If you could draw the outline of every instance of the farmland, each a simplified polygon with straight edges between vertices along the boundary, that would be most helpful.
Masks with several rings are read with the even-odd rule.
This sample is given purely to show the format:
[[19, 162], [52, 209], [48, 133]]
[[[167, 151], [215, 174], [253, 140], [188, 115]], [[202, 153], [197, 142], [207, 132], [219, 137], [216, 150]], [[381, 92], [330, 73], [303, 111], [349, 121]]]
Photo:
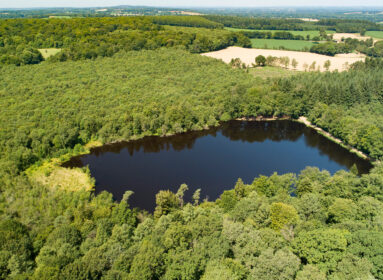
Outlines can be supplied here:
[[[319, 30], [310, 30], [304, 31], [286, 30], [262, 30], [244, 29], [234, 28], [226, 27], [227, 30], [235, 32], [245, 31], [249, 31], [270, 32], [274, 33], [275, 32], [289, 32], [293, 34], [294, 35], [300, 35], [305, 37], [308, 35], [312, 38], [316, 36], [319, 36], [320, 34]], [[336, 32], [332, 30], [331, 30], [326, 30], [327, 35], [328, 34], [332, 34]]]
[[252, 39], [251, 41], [253, 49], [254, 48], [276, 49], [282, 49], [298, 51], [308, 51], [315, 43], [310, 41], [294, 40], [286, 40], [266, 39]]
[[379, 39], [383, 39], [383, 31], [367, 31], [366, 34], [366, 36], [368, 36]]

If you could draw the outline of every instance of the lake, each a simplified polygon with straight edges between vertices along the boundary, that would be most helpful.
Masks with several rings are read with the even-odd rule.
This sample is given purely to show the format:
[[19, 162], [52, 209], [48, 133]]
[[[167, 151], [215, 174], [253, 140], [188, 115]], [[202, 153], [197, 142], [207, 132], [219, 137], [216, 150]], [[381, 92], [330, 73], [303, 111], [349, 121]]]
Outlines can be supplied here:
[[348, 170], [355, 163], [360, 173], [368, 173], [372, 166], [369, 161], [364, 160], [302, 124], [287, 120], [276, 121], [232, 121], [224, 123], [218, 127], [203, 131], [185, 133], [167, 137], [161, 137], [153, 136], [134, 141], [115, 143], [92, 149], [91, 154], [75, 157], [63, 165], [67, 167], [80, 167], [88, 165], [92, 175], [96, 180], [96, 193], [106, 190], [112, 193], [115, 199], [120, 200], [126, 190], [132, 190], [135, 194], [129, 199], [130, 206], [153, 211], [155, 204], [155, 194], [161, 190], [168, 189], [175, 192], [183, 182], [190, 187], [185, 196], [188, 200], [197, 188], [201, 188], [201, 199], [216, 200], [224, 190], [233, 188], [238, 178], [242, 178], [245, 183], [251, 183], [256, 176], [263, 175], [271, 175], [274, 171], [280, 174], [292, 172], [298, 173], [307, 166], [315, 166], [321, 169], [326, 169], [332, 173], [342, 169]]

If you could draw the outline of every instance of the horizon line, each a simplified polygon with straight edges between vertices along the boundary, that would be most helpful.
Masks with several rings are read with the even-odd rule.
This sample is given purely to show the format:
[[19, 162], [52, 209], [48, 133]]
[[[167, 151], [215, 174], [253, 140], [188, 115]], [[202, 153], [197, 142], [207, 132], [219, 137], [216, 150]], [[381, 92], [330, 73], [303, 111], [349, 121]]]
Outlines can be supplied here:
[[283, 6], [279, 5], [271, 6], [213, 6], [215, 5], [209, 6], [162, 6], [152, 5], [154, 6], [148, 5], [115, 5], [111, 6], [40, 6], [32, 7], [34, 6], [22, 7], [0, 7], [0, 9], [43, 9], [54, 8], [58, 9], [71, 8], [81, 8], [85, 9], [94, 8], [106, 8], [129, 7], [134, 7], [139, 8], [137, 7], [154, 8], [175, 8], [179, 9], [181, 8], [185, 9], [185, 8], [189, 9], [193, 8], [194, 9], [218, 9], [222, 8], [241, 9], [251, 9], [272, 8], [303, 8], [301, 9], [308, 8], [318, 8], [322, 9], [333, 8], [339, 8], [344, 9], [353, 8], [367, 8], [371, 9], [376, 8], [383, 8], [383, 5], [367, 5], [335, 6], [327, 6], [313, 5], [307, 6], [303, 5], [291, 5]]

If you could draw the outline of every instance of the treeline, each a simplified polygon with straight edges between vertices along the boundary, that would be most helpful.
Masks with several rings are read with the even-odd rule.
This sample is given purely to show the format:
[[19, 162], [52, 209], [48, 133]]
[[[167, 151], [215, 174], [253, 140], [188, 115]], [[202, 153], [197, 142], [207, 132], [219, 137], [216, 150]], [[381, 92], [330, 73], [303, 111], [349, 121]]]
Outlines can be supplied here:
[[326, 55], [333, 56], [337, 54], [346, 53], [350, 53], [356, 51], [367, 55], [373, 57], [383, 57], [383, 42], [376, 42], [374, 45], [373, 39], [361, 40], [348, 38], [342, 41], [344, 42], [337, 43], [330, 41], [314, 45], [311, 47], [310, 52], [312, 52]]
[[[153, 23], [153, 19], [158, 17], [119, 17], [115, 18], [87, 18], [65, 19], [17, 19], [0, 21], [0, 63], [18, 65], [35, 63], [41, 61], [42, 57], [38, 55], [38, 48], [62, 48], [63, 50], [51, 60], [58, 61], [88, 59], [99, 57], [111, 56], [121, 50], [125, 51], [179, 46], [195, 53], [218, 50], [233, 45], [247, 47], [251, 46], [250, 40], [242, 34], [217, 29], [191, 28], [178, 28], [163, 27]], [[30, 52], [35, 56], [31, 58]]]
[[[383, 157], [383, 117], [382, 113], [383, 107], [383, 95], [381, 89], [383, 85], [383, 74], [382, 61], [378, 62], [374, 59], [368, 59], [366, 64], [357, 63], [351, 71], [339, 73], [313, 73], [295, 76], [278, 81], [278, 87], [283, 93], [275, 96], [273, 111], [295, 116], [305, 115], [311, 121], [342, 140], [347, 144], [351, 145], [375, 158], [379, 159]], [[271, 109], [269, 101], [262, 105]]]
[[334, 30], [339, 33], [361, 33], [363, 36], [366, 31], [379, 30], [383, 30], [382, 26], [376, 23], [369, 21], [365, 20], [351, 19], [321, 19], [320, 21], [316, 23], [317, 25], [326, 26], [329, 30]]
[[304, 27], [302, 26], [305, 22], [299, 19], [286, 19], [266, 18], [262, 18], [229, 16], [209, 15], [205, 15], [204, 17], [212, 21], [217, 22], [222, 24], [226, 27], [238, 28], [243, 29], [268, 30], [304, 30]]
[[337, 54], [348, 53], [349, 53], [356, 49], [345, 43], [339, 43], [331, 42], [332, 41], [313, 45], [310, 49], [310, 52], [321, 54], [323, 55], [334, 56]]
[[226, 27], [245, 29], [268, 30], [295, 30], [299, 31], [304, 30], [318, 30], [322, 29], [333, 30], [339, 33], [362, 33], [362, 36], [366, 31], [379, 30], [383, 30], [382, 26], [376, 23], [367, 20], [349, 19], [322, 19], [317, 22], [309, 22], [309, 23], [299, 19], [279, 18], [246, 17], [242, 16], [230, 16], [210, 15], [206, 15], [205, 18], [222, 24]]
[[375, 43], [373, 48], [366, 48], [361, 50], [361, 52], [362, 52], [369, 56], [374, 57], [383, 57], [383, 42], [381, 41], [379, 41]]
[[239, 31], [247, 37], [253, 39], [272, 39], [291, 40], [303, 40], [307, 39], [304, 36], [300, 35], [294, 35], [293, 33], [286, 31], [265, 32], [259, 31]]
[[223, 24], [212, 21], [200, 16], [154, 16], [156, 17], [152, 17], [152, 20], [155, 24], [164, 25], [179, 26], [192, 27], [213, 28], [211, 29], [218, 28], [223, 28]]

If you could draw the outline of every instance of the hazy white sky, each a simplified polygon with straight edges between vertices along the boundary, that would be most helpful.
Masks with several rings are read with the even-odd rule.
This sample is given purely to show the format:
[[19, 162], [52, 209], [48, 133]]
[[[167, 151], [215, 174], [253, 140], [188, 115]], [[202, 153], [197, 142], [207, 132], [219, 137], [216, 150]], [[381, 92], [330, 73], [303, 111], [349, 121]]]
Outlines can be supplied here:
[[208, 6], [212, 7], [217, 6], [248, 7], [271, 6], [349, 6], [383, 6], [383, 0], [194, 0], [190, 1], [184, 0], [0, 0], [0, 8], [4, 8], [47, 7], [89, 7], [104, 6], [127, 5], [167, 6]]

